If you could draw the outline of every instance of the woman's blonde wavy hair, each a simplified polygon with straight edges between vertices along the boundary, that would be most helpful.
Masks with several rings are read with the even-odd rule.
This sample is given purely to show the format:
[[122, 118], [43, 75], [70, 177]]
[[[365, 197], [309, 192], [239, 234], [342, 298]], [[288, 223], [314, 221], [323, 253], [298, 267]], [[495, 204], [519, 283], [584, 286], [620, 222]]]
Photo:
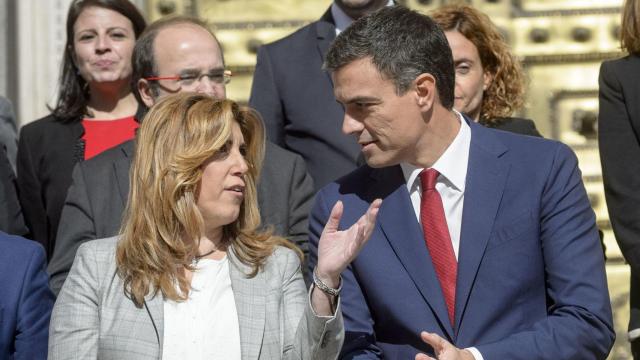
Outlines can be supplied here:
[[217, 100], [207, 95], [191, 93], [181, 93], [166, 97], [151, 108], [143, 120], [137, 135], [135, 155], [130, 174], [130, 192], [116, 254], [118, 274], [123, 280], [125, 293], [141, 308], [145, 295], [156, 295], [159, 290], [165, 298], [178, 301], [187, 299], [190, 289], [185, 270], [193, 270], [191, 261], [197, 255], [198, 243], [204, 232], [204, 222], [196, 204], [204, 163], [225, 145], [232, 135], [232, 124], [237, 123], [240, 127], [247, 149], [246, 159], [250, 170], [244, 175], [245, 195], [237, 221], [223, 227], [223, 238], [240, 261], [252, 267], [253, 271], [249, 276], [255, 276], [277, 245], [281, 245], [295, 250], [301, 257], [301, 252], [291, 243], [284, 239], [259, 230], [260, 218], [257, 202], [256, 182], [259, 176], [264, 152], [264, 131], [261, 120], [255, 111], [242, 107], [230, 100]]
[[452, 4], [436, 9], [431, 15], [435, 22], [445, 31], [457, 31], [474, 44], [478, 50], [483, 69], [494, 76], [488, 88], [484, 91], [480, 117], [480, 123], [490, 126], [498, 125], [503, 118], [511, 116], [513, 112], [521, 108], [524, 102], [525, 78], [520, 62], [509, 52], [509, 47], [496, 27], [487, 16], [471, 6], [463, 4]]

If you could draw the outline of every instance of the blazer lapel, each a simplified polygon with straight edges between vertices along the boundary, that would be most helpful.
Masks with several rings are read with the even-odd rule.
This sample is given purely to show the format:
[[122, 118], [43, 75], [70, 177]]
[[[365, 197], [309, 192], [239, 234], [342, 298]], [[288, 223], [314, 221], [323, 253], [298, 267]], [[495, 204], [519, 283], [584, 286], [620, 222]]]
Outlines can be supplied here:
[[245, 275], [251, 273], [251, 268], [240, 262], [231, 247], [227, 254], [230, 261], [230, 275], [232, 288], [236, 305], [236, 309], [238, 316], [242, 359], [258, 359], [264, 334], [266, 303], [266, 290], [265, 286], [264, 273], [260, 272], [253, 278], [249, 278]]
[[444, 332], [452, 339], [454, 333], [448, 315], [441, 288], [427, 249], [422, 230], [414, 213], [412, 204], [406, 187], [406, 183], [400, 165], [379, 170], [374, 170], [373, 175], [377, 182], [371, 187], [372, 194], [385, 195], [377, 218], [383, 233], [424, 299], [438, 319]]
[[[315, 24], [316, 36], [318, 42], [317, 44], [322, 63], [323, 63], [329, 48], [332, 42], [336, 38], [335, 31], [335, 23], [333, 17], [331, 13], [331, 8], [329, 8], [323, 15]], [[325, 72], [328, 77], [331, 80], [328, 72]]]
[[152, 324], [155, 330], [158, 341], [159, 349], [159, 359], [162, 359], [163, 345], [163, 334], [164, 306], [163, 297], [160, 292], [154, 295], [150, 294], [145, 297], [144, 306], [150, 318]]
[[124, 208], [128, 200], [129, 188], [129, 173], [133, 158], [134, 152], [134, 140], [129, 140], [121, 146], [121, 154], [122, 156], [116, 159], [113, 164], [114, 170], [114, 175], [116, 178], [119, 190], [120, 198], [122, 202], [122, 208]]
[[456, 329], [459, 329], [473, 284], [493, 227], [497, 212], [499, 208], [510, 167], [500, 158], [508, 149], [493, 135], [492, 131], [470, 121], [471, 133], [471, 141], [465, 191], [458, 264], [458, 272], [456, 294]]

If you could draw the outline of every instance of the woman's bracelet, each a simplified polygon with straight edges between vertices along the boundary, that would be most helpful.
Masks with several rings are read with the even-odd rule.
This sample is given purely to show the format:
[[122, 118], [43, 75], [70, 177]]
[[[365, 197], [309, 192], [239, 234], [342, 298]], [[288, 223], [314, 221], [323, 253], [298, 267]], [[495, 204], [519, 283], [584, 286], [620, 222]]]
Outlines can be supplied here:
[[325, 293], [332, 296], [337, 297], [339, 294], [342, 288], [342, 279], [340, 275], [339, 281], [339, 285], [337, 289], [333, 288], [330, 287], [323, 282], [317, 277], [316, 272], [316, 268], [314, 268], [313, 273], [313, 281], [315, 286]]

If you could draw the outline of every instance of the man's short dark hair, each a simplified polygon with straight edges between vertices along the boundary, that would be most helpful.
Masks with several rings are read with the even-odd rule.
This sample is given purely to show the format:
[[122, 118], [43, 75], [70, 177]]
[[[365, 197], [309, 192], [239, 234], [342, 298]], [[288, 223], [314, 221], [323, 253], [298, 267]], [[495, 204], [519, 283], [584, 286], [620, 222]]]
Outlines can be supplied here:
[[[154, 44], [156, 38], [159, 32], [164, 29], [175, 25], [188, 24], [194, 25], [202, 28], [211, 34], [218, 45], [221, 51], [222, 60], [224, 65], [224, 58], [221, 45], [216, 37], [211, 30], [206, 22], [197, 18], [185, 16], [174, 16], [158, 20], [149, 25], [137, 40], [132, 55], [132, 69], [131, 84], [132, 90], [140, 106], [146, 110], [146, 106], [143, 101], [138, 91], [138, 83], [140, 79], [148, 77], [169, 74], [157, 74], [157, 68], [155, 59]], [[158, 96], [158, 85], [155, 81], [149, 84], [153, 97]]]
[[431, 18], [402, 6], [391, 6], [382, 9], [359, 19], [337, 37], [330, 48], [326, 57], [324, 67], [330, 71], [334, 71], [356, 60], [369, 57], [381, 74], [394, 82], [398, 95], [404, 94], [419, 74], [430, 73], [436, 80], [436, 86], [442, 105], [448, 109], [452, 108], [454, 100], [455, 72], [452, 53], [444, 33]]

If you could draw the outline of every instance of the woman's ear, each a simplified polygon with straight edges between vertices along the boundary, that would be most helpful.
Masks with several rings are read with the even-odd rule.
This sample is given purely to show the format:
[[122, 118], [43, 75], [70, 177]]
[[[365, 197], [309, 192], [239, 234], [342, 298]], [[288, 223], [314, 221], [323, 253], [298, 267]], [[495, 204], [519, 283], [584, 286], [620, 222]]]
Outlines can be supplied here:
[[486, 69], [483, 73], [483, 91], [486, 91], [490, 86], [493, 80], [494, 75], [490, 72], [487, 70]]

